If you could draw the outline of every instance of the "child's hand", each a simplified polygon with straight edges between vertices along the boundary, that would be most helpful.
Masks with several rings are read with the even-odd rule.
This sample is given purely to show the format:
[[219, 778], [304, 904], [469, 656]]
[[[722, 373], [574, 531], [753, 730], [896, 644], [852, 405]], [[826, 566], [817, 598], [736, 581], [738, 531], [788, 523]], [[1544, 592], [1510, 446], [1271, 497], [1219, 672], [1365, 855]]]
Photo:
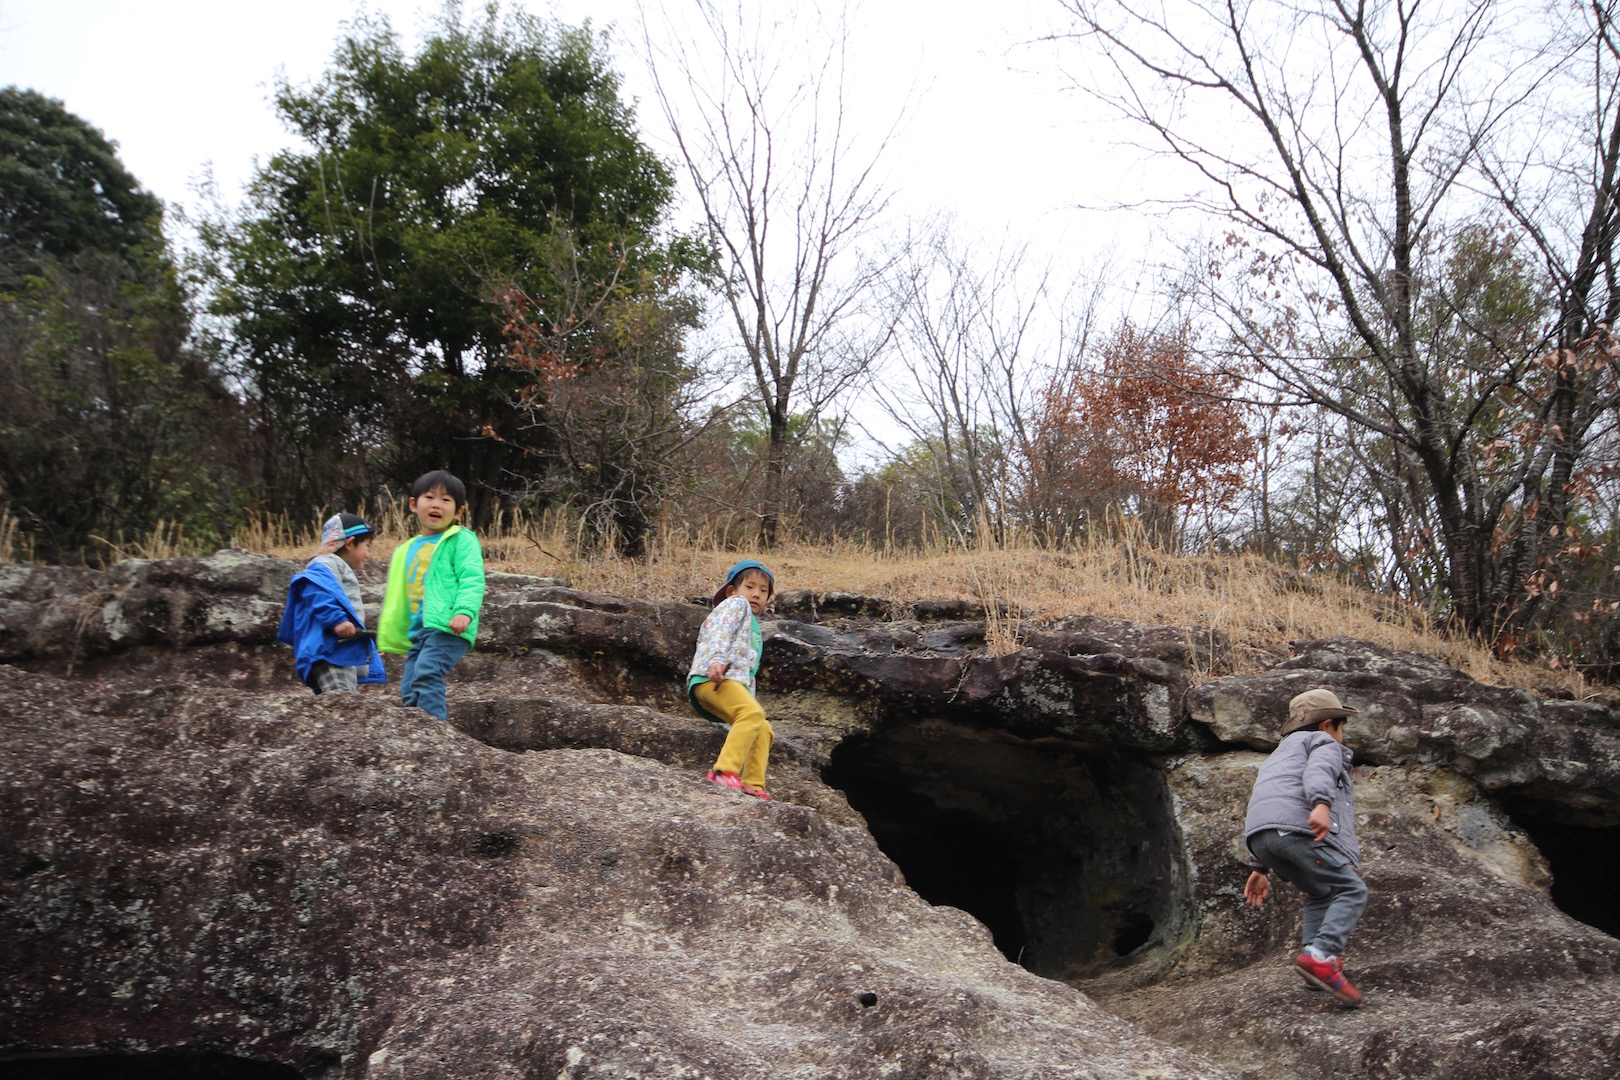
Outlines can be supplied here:
[[1262, 905], [1269, 895], [1269, 879], [1267, 875], [1258, 871], [1252, 871], [1247, 880], [1244, 889], [1245, 898], [1249, 905], [1257, 908]]
[[721, 661], [714, 661], [709, 667], [707, 672], [710, 683], [719, 683], [725, 681], [725, 675], [726, 667]]
[[340, 638], [352, 638], [357, 632], [357, 628], [354, 623], [347, 620], [333, 627], [333, 633]]
[[464, 632], [470, 623], [472, 618], [468, 615], [463, 613], [454, 615], [448, 624], [452, 633], [458, 635]]
[[1323, 842], [1331, 831], [1331, 819], [1329, 806], [1324, 803], [1319, 803], [1314, 806], [1309, 815], [1308, 824], [1316, 842]]

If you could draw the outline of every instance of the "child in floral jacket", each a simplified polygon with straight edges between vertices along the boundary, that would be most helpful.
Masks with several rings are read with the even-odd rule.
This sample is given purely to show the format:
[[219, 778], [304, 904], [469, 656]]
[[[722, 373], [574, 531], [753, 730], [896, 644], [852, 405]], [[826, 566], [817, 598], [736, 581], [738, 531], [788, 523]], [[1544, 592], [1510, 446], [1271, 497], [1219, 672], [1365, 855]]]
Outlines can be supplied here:
[[731, 726], [724, 747], [706, 779], [722, 786], [766, 800], [766, 768], [773, 737], [771, 727], [753, 693], [761, 657], [762, 633], [757, 616], [763, 612], [774, 591], [774, 576], [762, 563], [745, 559], [729, 569], [725, 584], [714, 596], [714, 609], [704, 621], [688, 679], [688, 698], [701, 716]]

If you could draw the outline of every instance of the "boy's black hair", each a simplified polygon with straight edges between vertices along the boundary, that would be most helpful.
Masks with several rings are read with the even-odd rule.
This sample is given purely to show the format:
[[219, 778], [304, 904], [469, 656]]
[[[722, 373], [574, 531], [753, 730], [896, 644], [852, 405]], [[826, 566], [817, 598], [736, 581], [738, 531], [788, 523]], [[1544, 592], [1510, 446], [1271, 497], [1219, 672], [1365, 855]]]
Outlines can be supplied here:
[[442, 487], [454, 501], [458, 510], [467, 504], [466, 490], [463, 482], [448, 471], [436, 470], [421, 475], [413, 484], [411, 490], [411, 498], [417, 498], [437, 487]]

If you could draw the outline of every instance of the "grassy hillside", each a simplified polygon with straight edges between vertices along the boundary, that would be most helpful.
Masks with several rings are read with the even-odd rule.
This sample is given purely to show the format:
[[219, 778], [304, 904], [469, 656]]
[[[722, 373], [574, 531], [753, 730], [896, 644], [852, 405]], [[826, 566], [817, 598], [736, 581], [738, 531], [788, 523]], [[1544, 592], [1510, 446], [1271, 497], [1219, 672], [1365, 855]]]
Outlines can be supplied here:
[[[1005, 598], [1017, 614], [992, 620], [990, 639], [997, 651], [1011, 651], [1030, 622], [1067, 615], [1082, 614], [1225, 633], [1233, 643], [1236, 670], [1254, 671], [1288, 655], [1292, 642], [1340, 635], [1435, 656], [1486, 682], [1526, 688], [1548, 696], [1613, 697], [1609, 689], [1542, 665], [1501, 661], [1479, 643], [1436, 629], [1419, 609], [1322, 576], [1302, 574], [1252, 556], [1191, 556], [1166, 554], [1132, 538], [1053, 551], [1019, 543], [999, 550], [939, 546], [929, 551], [887, 551], [862, 545], [786, 542], [770, 553], [742, 552], [705, 539], [656, 541], [645, 560], [629, 561], [595, 551], [552, 519], [519, 522], [482, 538], [489, 567], [499, 571], [565, 577], [577, 588], [655, 600], [682, 599], [710, 595], [732, 561], [757, 555], [776, 572], [779, 589], [839, 590], [900, 601], [964, 597], [990, 608], [989, 600]], [[283, 525], [239, 533], [236, 545], [296, 558], [314, 549], [314, 531], [295, 531]], [[372, 557], [384, 562], [395, 545], [415, 532], [400, 507], [385, 505], [370, 515], [380, 532]]]

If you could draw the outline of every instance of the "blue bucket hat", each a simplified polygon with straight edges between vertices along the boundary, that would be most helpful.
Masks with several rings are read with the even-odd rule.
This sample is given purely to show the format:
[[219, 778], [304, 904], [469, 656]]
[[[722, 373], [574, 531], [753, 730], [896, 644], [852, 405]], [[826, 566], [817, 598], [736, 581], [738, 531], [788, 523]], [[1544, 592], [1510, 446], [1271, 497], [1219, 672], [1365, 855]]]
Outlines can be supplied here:
[[756, 570], [764, 574], [769, 581], [768, 596], [774, 595], [774, 574], [762, 563], [755, 560], [742, 560], [733, 565], [727, 572], [725, 583], [715, 594], [713, 598], [713, 604], [717, 605], [726, 598], [726, 591], [730, 588], [740, 575], [749, 570]]

